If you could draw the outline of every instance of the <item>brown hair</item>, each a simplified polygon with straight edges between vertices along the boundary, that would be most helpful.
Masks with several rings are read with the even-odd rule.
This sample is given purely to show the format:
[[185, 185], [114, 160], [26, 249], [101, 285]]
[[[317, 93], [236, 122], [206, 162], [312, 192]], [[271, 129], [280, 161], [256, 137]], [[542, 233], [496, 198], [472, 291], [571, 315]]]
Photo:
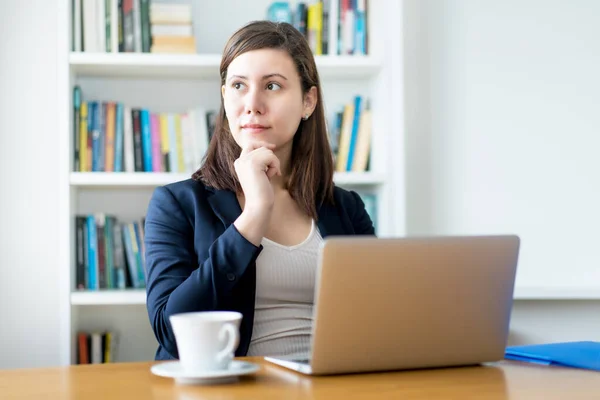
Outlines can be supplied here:
[[[221, 85], [225, 83], [228, 66], [238, 56], [249, 51], [267, 48], [284, 50], [292, 59], [300, 76], [303, 94], [307, 93], [314, 85], [317, 89], [317, 102], [315, 110], [308, 120], [302, 120], [294, 137], [291, 158], [291, 172], [286, 185], [291, 196], [305, 212], [313, 218], [317, 220], [317, 207], [326, 202], [333, 203], [333, 156], [329, 145], [319, 77], [314, 58], [308, 43], [302, 34], [290, 24], [265, 21], [255, 21], [246, 25], [233, 34], [225, 46], [220, 67]], [[202, 165], [193, 175], [193, 179], [200, 180], [207, 185], [219, 189], [226, 189], [239, 193], [243, 193], [234, 168], [234, 162], [239, 156], [241, 150], [230, 132], [224, 109], [223, 97], [215, 126], [215, 130]]]

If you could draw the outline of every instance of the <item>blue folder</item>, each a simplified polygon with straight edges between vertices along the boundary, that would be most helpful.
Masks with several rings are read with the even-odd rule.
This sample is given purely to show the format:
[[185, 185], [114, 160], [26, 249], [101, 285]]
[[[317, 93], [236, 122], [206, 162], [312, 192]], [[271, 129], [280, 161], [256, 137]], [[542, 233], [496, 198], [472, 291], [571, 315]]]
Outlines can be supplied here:
[[568, 367], [588, 369], [593, 370], [600, 371], [600, 342], [586, 341], [580, 341], [578, 342], [572, 342], [541, 344], [535, 345], [511, 346], [506, 348], [505, 357], [507, 359], [522, 361], [548, 365], [556, 365]]

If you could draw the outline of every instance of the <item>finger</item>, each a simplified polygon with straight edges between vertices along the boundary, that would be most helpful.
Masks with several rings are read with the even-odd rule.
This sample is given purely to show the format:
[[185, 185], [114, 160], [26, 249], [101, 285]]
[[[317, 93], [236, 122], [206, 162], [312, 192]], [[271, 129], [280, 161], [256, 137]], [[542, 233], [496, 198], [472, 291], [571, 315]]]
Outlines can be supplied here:
[[268, 177], [270, 178], [276, 175], [281, 175], [280, 165], [280, 161], [278, 157], [270, 150], [263, 148], [256, 150], [253, 154], [253, 158], [260, 169], [266, 172]]
[[274, 155], [271, 163], [268, 167], [267, 174], [268, 178], [270, 179], [276, 175], [282, 176], [281, 175], [281, 171], [280, 162], [279, 158]]
[[279, 175], [280, 177], [281, 174], [278, 168], [272, 167], [268, 167], [267, 171], [266, 173], [268, 178], [270, 179], [277, 175]]

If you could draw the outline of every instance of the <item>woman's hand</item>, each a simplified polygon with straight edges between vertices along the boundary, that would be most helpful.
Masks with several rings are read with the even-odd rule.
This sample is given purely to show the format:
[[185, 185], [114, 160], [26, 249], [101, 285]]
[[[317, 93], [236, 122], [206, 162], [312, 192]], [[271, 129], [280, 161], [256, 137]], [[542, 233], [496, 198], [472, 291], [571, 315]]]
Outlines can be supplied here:
[[235, 161], [234, 166], [241, 186], [244, 193], [245, 203], [245, 208], [256, 210], [263, 210], [272, 208], [274, 201], [274, 194], [273, 189], [270, 183], [270, 178], [276, 175], [281, 175], [279, 160], [273, 151], [276, 145], [261, 141], [254, 141], [248, 143], [242, 150], [239, 158]]
[[280, 162], [274, 152], [275, 145], [262, 141], [254, 141], [246, 144], [234, 165], [244, 196], [244, 209], [241, 216], [233, 223], [245, 238], [257, 246], [259, 245], [269, 226], [270, 217], [274, 202], [274, 192], [270, 180], [274, 175], [281, 175]]

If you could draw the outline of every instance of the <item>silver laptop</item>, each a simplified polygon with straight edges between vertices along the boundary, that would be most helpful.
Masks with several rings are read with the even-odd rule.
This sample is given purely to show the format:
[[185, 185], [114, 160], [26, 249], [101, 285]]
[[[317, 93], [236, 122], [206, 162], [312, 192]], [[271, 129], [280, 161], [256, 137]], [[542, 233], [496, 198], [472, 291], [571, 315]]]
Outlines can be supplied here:
[[306, 360], [266, 357], [268, 361], [306, 374], [319, 375], [472, 365], [503, 359], [507, 340], [520, 242], [519, 237], [512, 235], [495, 236], [473, 236], [383, 239], [371, 237], [339, 237], [326, 239], [321, 249], [317, 275], [310, 356]]

